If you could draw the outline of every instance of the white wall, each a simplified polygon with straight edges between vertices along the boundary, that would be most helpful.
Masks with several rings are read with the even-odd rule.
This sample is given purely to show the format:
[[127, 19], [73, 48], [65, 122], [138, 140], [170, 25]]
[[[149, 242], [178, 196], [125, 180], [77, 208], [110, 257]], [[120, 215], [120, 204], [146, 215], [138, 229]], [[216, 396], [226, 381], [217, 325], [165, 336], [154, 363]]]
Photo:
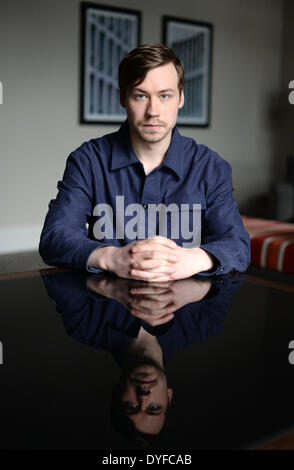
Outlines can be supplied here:
[[[293, 0], [285, 0], [284, 11], [283, 45], [282, 62], [281, 96], [279, 111], [281, 131], [280, 136], [280, 143], [281, 155], [284, 160], [289, 155], [294, 155], [294, 105], [289, 104], [289, 82], [294, 80], [294, 30], [293, 26], [294, 16], [294, 4]], [[285, 168], [285, 162], [282, 162], [284, 171]], [[281, 178], [285, 179], [285, 174], [283, 173]]]
[[[84, 141], [114, 130], [115, 126], [79, 125], [79, 0], [0, 0], [0, 80], [3, 84], [3, 102], [0, 106], [0, 156], [1, 162], [0, 185], [0, 252], [6, 252], [36, 248], [49, 200], [56, 195], [57, 180], [61, 178], [68, 153]], [[244, 208], [249, 200], [267, 191], [269, 183], [273, 178], [274, 164], [277, 154], [278, 127], [269, 119], [272, 100], [279, 92], [280, 88], [283, 0], [158, 0], [149, 4], [132, 0], [102, 0], [104, 4], [140, 9], [143, 13], [142, 42], [161, 41], [161, 15], [167, 14], [179, 17], [212, 22], [214, 27], [211, 125], [209, 129], [182, 128], [181, 132], [213, 148], [231, 163], [237, 200]]]

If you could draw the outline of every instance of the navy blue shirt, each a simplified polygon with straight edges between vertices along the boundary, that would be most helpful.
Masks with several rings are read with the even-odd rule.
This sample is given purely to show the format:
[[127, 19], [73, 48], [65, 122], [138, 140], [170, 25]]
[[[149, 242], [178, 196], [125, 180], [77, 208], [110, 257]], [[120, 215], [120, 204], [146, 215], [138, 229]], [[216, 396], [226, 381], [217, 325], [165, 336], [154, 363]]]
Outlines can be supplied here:
[[[117, 132], [84, 143], [68, 157], [63, 178], [58, 184], [58, 193], [56, 198], [50, 202], [40, 242], [40, 253], [44, 261], [50, 265], [61, 265], [91, 271], [100, 271], [88, 266], [88, 258], [94, 249], [105, 246], [122, 246], [139, 238], [146, 238], [150, 236], [147, 216], [142, 223], [134, 224], [134, 213], [139, 218], [153, 206], [161, 204], [171, 208], [176, 206], [180, 209], [180, 220], [188, 220], [188, 228], [192, 228], [196, 208], [200, 214], [201, 228], [201, 238], [200, 247], [216, 257], [216, 265], [213, 271], [201, 273], [205, 275], [227, 273], [233, 270], [244, 271], [248, 266], [250, 259], [250, 246], [249, 237], [243, 226], [236, 202], [232, 195], [231, 166], [217, 154], [205, 146], [197, 144], [193, 139], [181, 136], [178, 130], [174, 127], [170, 145], [162, 164], [146, 175], [142, 164], [135, 154], [130, 144], [128, 122], [126, 121]], [[168, 238], [172, 238], [181, 246], [186, 246], [187, 236], [180, 230], [175, 234], [174, 225], [176, 220], [171, 212], [166, 220]], [[157, 217], [155, 232], [150, 235], [163, 234], [159, 230], [159, 217]], [[106, 219], [104, 207], [113, 209]], [[134, 207], [142, 211], [127, 212]], [[139, 225], [143, 231], [143, 235], [138, 233]], [[133, 238], [129, 236], [130, 231], [136, 234]]]

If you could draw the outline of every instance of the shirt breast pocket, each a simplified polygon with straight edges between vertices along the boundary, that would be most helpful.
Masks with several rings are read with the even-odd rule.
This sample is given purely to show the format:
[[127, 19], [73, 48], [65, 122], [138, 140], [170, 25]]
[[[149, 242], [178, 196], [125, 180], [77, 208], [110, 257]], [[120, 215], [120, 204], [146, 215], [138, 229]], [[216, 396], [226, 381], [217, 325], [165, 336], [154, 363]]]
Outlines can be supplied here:
[[200, 192], [194, 192], [190, 194], [181, 192], [182, 193], [175, 193], [165, 199], [165, 205], [167, 217], [167, 226], [169, 229], [168, 238], [172, 239], [179, 245], [185, 248], [190, 248], [199, 247], [201, 243], [201, 233], [202, 211], [206, 209], [206, 202], [204, 194]]

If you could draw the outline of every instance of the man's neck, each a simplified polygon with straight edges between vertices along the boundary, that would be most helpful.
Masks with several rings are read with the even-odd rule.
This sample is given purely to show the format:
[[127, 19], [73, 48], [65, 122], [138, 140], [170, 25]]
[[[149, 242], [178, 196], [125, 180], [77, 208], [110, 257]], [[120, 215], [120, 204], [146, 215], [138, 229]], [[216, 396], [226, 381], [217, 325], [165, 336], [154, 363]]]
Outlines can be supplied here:
[[130, 356], [141, 357], [139, 356], [151, 358], [159, 367], [163, 368], [163, 355], [162, 350], [158, 342], [157, 338], [149, 333], [142, 327], [141, 327], [138, 334], [138, 337], [131, 342], [128, 346], [126, 353], [126, 357], [128, 360]]
[[143, 165], [146, 175], [148, 174], [161, 164], [163, 161], [170, 144], [171, 140], [171, 134], [167, 136], [162, 141], [158, 142], [150, 143], [142, 141], [139, 137], [130, 132], [130, 139], [132, 147], [136, 155]]

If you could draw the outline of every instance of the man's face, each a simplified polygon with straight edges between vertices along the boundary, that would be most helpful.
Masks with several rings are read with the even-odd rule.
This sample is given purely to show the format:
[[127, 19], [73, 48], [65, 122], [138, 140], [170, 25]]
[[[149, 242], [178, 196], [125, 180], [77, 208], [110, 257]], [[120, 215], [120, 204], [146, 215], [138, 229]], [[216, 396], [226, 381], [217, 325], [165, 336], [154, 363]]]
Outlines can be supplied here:
[[165, 374], [160, 368], [150, 365], [142, 365], [136, 367], [127, 377], [125, 383], [123, 392], [121, 397], [121, 401], [127, 416], [133, 422], [136, 429], [142, 432], [152, 434], [158, 434], [162, 428], [165, 420], [165, 415], [168, 404], [171, 400], [172, 396], [172, 390], [167, 387], [167, 382]]
[[148, 72], [143, 82], [137, 86], [130, 89], [125, 96], [121, 96], [121, 104], [126, 108], [130, 129], [131, 137], [145, 143], [156, 143], [165, 140], [170, 140], [172, 130], [176, 123], [178, 111], [184, 104], [184, 98], [183, 91], [180, 96], [178, 85], [178, 77], [176, 69], [171, 62], [165, 65], [156, 67]]

